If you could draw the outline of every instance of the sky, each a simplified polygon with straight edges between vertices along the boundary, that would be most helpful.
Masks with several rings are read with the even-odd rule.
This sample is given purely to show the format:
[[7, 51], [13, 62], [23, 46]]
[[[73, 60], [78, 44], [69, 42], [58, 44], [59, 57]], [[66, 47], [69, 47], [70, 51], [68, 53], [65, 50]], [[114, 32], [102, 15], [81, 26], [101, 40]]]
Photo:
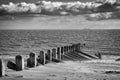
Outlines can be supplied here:
[[[0, 4], [6, 4], [10, 2], [17, 3], [22, 2], [35, 3], [39, 1], [42, 1], [40, 0], [0, 0]], [[47, 1], [64, 1], [62, 2], [69, 1], [82, 1], [82, 2], [95, 1], [93, 0], [44, 0]]]
[[[32, 16], [12, 16], [6, 15], [8, 16], [0, 16], [0, 29], [120, 29], [120, 20], [118, 19], [112, 19], [96, 20], [98, 19], [94, 20], [87, 20], [87, 19], [86, 15], [80, 15], [74, 16], [70, 15], [66, 16], [47, 16], [49, 15], [45, 16], [38, 15]], [[26, 1], [30, 2], [33, 2], [33, 0], [11, 0], [14, 2], [24, 2], [22, 1], [28, 2]], [[12, 1], [10, 0], [0, 0], [0, 3], [6, 3]], [[34, 0], [34, 2], [36, 2], [39, 0]], [[87, 1], [89, 0], [84, 0], [86, 1]], [[83, 0], [79, 0], [82, 1], [83, 1]], [[58, 0], [60, 1], [62, 0]]]
[[7, 20], [0, 20], [0, 29], [120, 29], [120, 21], [119, 19], [107, 20], [94, 21], [90, 21], [86, 20], [84, 16], [78, 15], [80, 16], [51, 16], [35, 17], [25, 17], [17, 18], [10, 20], [11, 19]]

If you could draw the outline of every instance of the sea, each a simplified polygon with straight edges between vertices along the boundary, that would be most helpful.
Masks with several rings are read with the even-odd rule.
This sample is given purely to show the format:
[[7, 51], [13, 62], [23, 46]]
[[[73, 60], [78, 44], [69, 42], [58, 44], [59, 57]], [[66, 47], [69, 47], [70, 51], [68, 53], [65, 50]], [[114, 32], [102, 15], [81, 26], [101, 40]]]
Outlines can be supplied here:
[[68, 45], [79, 43], [85, 43], [84, 50], [88, 51], [90, 55], [90, 53], [94, 53], [94, 54], [98, 52], [103, 54], [106, 55], [120, 55], [120, 30], [98, 30], [100, 29], [92, 30], [85, 29], [83, 30], [0, 30], [0, 54], [3, 55], [8, 55], [25, 54], [29, 54], [29, 52], [34, 52], [39, 53], [39, 51], [44, 50], [50, 49], [63, 46]]

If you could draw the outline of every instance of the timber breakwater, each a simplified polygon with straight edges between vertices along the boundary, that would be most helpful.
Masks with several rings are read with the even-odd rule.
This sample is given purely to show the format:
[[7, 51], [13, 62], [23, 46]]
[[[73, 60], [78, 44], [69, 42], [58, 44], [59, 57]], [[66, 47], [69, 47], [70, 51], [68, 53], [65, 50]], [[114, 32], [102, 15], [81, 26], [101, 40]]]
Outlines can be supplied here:
[[6, 72], [6, 67], [13, 70], [17, 71], [21, 71], [25, 69], [26, 67], [29, 68], [33, 68], [40, 65], [44, 65], [48, 63], [56, 62], [57, 63], [65, 61], [70, 61], [68, 60], [77, 61], [86, 60], [99, 59], [100, 57], [100, 55], [96, 56], [97, 55], [91, 55], [87, 53], [82, 52], [81, 50], [82, 44], [80, 43], [76, 44], [75, 44], [63, 46], [50, 49], [49, 49], [46, 51], [40, 51], [39, 54], [33, 53], [35, 52], [30, 52], [29, 56], [26, 60], [23, 56], [24, 55], [19, 55], [15, 56], [15, 60], [14, 61], [8, 60], [8, 61], [3, 58], [0, 59], [0, 75], [1, 77], [7, 75]]

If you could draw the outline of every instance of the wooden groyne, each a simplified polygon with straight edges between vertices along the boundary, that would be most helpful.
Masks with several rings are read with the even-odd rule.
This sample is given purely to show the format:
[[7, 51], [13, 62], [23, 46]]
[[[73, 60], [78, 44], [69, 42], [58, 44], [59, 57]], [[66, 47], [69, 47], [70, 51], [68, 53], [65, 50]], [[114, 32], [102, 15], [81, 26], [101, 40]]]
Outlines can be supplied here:
[[[26, 59], [24, 59], [25, 58], [21, 55], [19, 55], [15, 56], [15, 60], [14, 61], [16, 62], [8, 61], [7, 63], [7, 67], [14, 70], [19, 71], [21, 71], [25, 69], [25, 67], [32, 68], [33, 68], [40, 65], [44, 65], [51, 62], [61, 62], [65, 60], [71, 60], [75, 61], [82, 60], [99, 59], [97, 55], [96, 57], [89, 54], [85, 53], [81, 51], [81, 45], [83, 44], [79, 43], [78, 44], [74, 44], [63, 46], [50, 49], [49, 49], [46, 51], [40, 51], [38, 55], [37, 54], [32, 52], [30, 53], [28, 58]], [[0, 59], [0, 77], [5, 76], [5, 61], [4, 59]], [[25, 60], [26, 60], [27, 65], [25, 65]]]

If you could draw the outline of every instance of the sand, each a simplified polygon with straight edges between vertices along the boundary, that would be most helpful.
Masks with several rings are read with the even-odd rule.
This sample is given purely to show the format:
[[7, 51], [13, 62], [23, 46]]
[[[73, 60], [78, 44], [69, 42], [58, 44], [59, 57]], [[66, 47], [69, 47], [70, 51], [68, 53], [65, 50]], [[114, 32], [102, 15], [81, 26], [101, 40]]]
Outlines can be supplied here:
[[14, 71], [10, 69], [6, 69], [6, 76], [1, 78], [0, 79], [1, 80], [120, 80], [120, 63], [118, 60], [116, 63], [115, 59], [115, 55], [114, 57], [112, 56], [106, 56], [101, 60], [97, 60], [81, 61], [65, 61], [58, 63], [54, 63], [56, 62], [49, 63], [45, 65], [40, 65], [36, 67], [32, 68], [27, 68], [26, 66], [25, 70], [21, 71]]

